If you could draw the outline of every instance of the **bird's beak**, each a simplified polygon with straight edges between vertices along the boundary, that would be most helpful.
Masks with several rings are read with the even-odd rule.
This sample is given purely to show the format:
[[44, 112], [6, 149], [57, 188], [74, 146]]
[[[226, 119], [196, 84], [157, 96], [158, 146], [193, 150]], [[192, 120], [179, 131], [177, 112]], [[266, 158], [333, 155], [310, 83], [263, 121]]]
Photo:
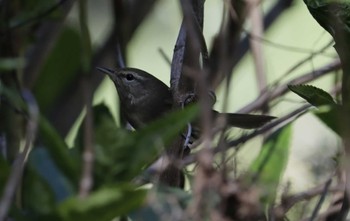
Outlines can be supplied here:
[[110, 69], [102, 67], [96, 67], [96, 69], [104, 73], [105, 74], [106, 74], [111, 77], [113, 76], [114, 72], [112, 69]]

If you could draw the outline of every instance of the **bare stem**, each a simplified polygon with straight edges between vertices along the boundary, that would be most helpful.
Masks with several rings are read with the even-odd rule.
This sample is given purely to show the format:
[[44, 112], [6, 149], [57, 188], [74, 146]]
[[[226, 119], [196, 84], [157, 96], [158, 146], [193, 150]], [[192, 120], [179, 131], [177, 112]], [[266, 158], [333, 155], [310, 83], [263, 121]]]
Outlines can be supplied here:
[[[261, 92], [266, 88], [267, 84], [266, 73], [265, 74], [264, 60], [262, 42], [260, 41], [255, 41], [254, 39], [250, 38], [250, 46], [251, 48], [254, 61], [255, 69], [257, 80], [259, 91]], [[251, 18], [252, 25], [252, 29], [251, 31], [254, 36], [262, 36], [263, 34], [263, 18], [261, 10], [260, 1], [261, 0], [247, 0], [250, 18]]]
[[37, 127], [38, 122], [39, 110], [36, 102], [32, 94], [28, 91], [23, 91], [23, 97], [28, 107], [28, 114], [29, 116], [27, 125], [25, 141], [25, 145], [23, 151], [19, 153], [13, 163], [12, 169], [4, 189], [3, 195], [0, 202], [0, 221], [5, 221], [15, 193], [18, 185], [22, 177], [23, 171], [25, 164], [25, 160], [28, 155], [30, 151], [30, 148], [35, 138]]
[[83, 71], [81, 81], [82, 90], [84, 102], [86, 106], [86, 115], [84, 123], [84, 145], [82, 175], [80, 182], [79, 195], [82, 198], [87, 197], [93, 185], [93, 176], [94, 154], [94, 149], [93, 118], [92, 107], [91, 88], [90, 84], [91, 80], [89, 72], [91, 64], [91, 44], [90, 35], [87, 24], [87, 0], [79, 0], [79, 10], [80, 26], [82, 35], [83, 43]]
[[326, 183], [321, 194], [320, 199], [316, 205], [313, 211], [309, 221], [314, 221], [316, 218], [323, 203], [325, 199], [327, 193], [328, 193], [330, 185], [331, 185], [332, 180], [330, 178]]

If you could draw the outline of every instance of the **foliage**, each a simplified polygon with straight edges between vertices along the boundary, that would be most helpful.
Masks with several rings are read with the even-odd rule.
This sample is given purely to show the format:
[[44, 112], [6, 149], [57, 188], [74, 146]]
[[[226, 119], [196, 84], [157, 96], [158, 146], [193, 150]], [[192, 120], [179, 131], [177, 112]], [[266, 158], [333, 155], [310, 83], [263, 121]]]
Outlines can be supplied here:
[[[180, 1], [184, 19], [179, 32], [171, 65], [171, 86], [174, 110], [138, 130], [126, 130], [123, 124], [117, 124], [109, 106], [103, 103], [92, 105], [92, 97], [103, 76], [92, 74], [95, 67], [116, 59], [110, 56], [118, 46], [118, 64], [136, 30], [145, 20], [155, 1], [147, 0], [113, 2], [113, 30], [102, 46], [94, 48], [90, 38], [86, 0], [78, 1], [79, 27], [65, 22], [67, 14], [72, 11], [73, 1], [34, 0], [26, 1], [5, 1], [0, 2], [0, 191], [4, 195], [0, 199], [0, 220], [54, 220], [58, 221], [89, 220], [192, 220], [285, 220], [289, 218], [288, 210], [301, 205], [300, 201], [306, 201], [311, 205], [311, 198], [320, 195], [319, 205], [323, 203], [328, 186], [293, 195], [283, 182], [293, 142], [293, 127], [296, 116], [306, 113], [306, 109], [292, 111], [255, 130], [243, 134], [237, 133], [234, 138], [227, 136], [228, 127], [220, 116], [214, 124], [205, 117], [214, 113], [206, 100], [207, 93], [212, 93], [208, 88], [214, 88], [226, 78], [231, 79], [235, 67], [244, 54], [238, 55], [251, 35], [244, 38], [244, 22], [250, 15], [249, 3], [232, 1], [227, 3], [221, 27], [213, 41], [212, 48], [208, 51], [203, 34], [203, 20], [208, 19], [203, 14], [204, 0]], [[350, 101], [348, 70], [348, 47], [350, 5], [348, 1], [316, 0], [304, 0], [312, 16], [335, 40], [344, 74], [340, 81], [343, 85], [340, 102], [323, 89], [306, 84], [309, 80], [294, 79], [287, 84], [271, 87], [267, 83], [257, 99], [247, 105], [253, 111], [275, 113], [274, 106], [289, 89], [318, 109], [312, 113], [345, 142], [350, 130], [348, 125]], [[262, 148], [252, 162], [246, 162], [246, 168], [237, 172], [236, 163], [243, 144], [258, 136], [263, 139], [262, 144], [254, 144], [254, 149]], [[170, 166], [162, 171], [154, 170], [154, 162], [161, 157], [174, 152], [175, 145], [180, 146], [181, 157], [168, 159]], [[186, 180], [186, 188], [170, 187], [161, 182], [163, 177], [174, 178], [166, 169], [180, 171], [181, 178]], [[83, 118], [71, 148], [64, 139], [82, 113]], [[192, 130], [197, 133], [198, 125], [203, 127], [204, 135], [197, 140], [186, 133]], [[311, 211], [306, 210], [301, 219], [320, 214], [317, 206]], [[34, 104], [40, 111], [38, 120], [34, 122], [30, 111]], [[198, 99], [193, 93], [204, 99], [196, 104], [183, 105], [190, 98]], [[28, 100], [24, 94], [28, 89], [34, 96], [36, 102]], [[253, 58], [262, 57], [252, 46]], [[24, 147], [30, 147], [29, 155], [24, 155]], [[90, 180], [92, 185], [84, 192], [84, 187]], [[276, 8], [281, 9], [280, 1], [276, 1]], [[334, 70], [326, 67], [324, 74]], [[255, 60], [255, 65], [259, 70], [259, 61]], [[152, 186], [140, 186], [151, 182]], [[227, 82], [227, 92], [231, 88]], [[342, 216], [338, 209], [336, 215]]]
[[261, 152], [250, 167], [249, 172], [252, 176], [252, 180], [261, 188], [262, 193], [262, 198], [266, 203], [273, 204], [276, 199], [275, 199], [280, 181], [287, 163], [289, 153], [291, 136], [291, 125], [288, 125], [271, 134], [266, 140], [262, 148]]
[[309, 85], [288, 85], [289, 89], [303, 98], [307, 101], [312, 105], [318, 107], [318, 106], [327, 105], [331, 105], [335, 104], [331, 95], [319, 88]]

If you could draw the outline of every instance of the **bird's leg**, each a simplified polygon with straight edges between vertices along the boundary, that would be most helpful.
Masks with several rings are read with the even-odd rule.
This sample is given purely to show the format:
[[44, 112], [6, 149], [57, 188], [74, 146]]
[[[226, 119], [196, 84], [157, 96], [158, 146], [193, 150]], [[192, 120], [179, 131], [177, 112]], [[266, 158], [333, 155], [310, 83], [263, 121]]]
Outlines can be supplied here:
[[[184, 142], [183, 147], [184, 151], [189, 152], [190, 152], [190, 149], [189, 144], [192, 144], [191, 138], [192, 136], [192, 126], [190, 122], [187, 125], [187, 133], [184, 135], [183, 133], [182, 135], [185, 141]], [[196, 94], [192, 93], [185, 98], [181, 105], [182, 107], [182, 109], [188, 104], [193, 102], [194, 101], [196, 96], [194, 95]]]
[[182, 108], [183, 108], [187, 105], [196, 101], [197, 99], [197, 95], [194, 93], [189, 93], [186, 97], [182, 103]]

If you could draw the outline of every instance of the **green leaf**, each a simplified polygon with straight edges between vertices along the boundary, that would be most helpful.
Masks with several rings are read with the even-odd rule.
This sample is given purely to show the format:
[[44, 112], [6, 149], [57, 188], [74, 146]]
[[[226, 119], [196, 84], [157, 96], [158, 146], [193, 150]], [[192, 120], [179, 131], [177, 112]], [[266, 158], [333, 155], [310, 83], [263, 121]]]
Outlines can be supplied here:
[[155, 160], [159, 156], [160, 152], [164, 150], [164, 146], [166, 149], [170, 143], [178, 136], [187, 125], [189, 121], [190, 122], [197, 116], [198, 110], [198, 106], [194, 105], [195, 106], [189, 106], [182, 110], [178, 110], [168, 114], [164, 117], [135, 132], [133, 135], [133, 140], [135, 141], [135, 145], [133, 149], [129, 149], [129, 151], [132, 150], [132, 156], [130, 164], [129, 172], [133, 174], [139, 174], [140, 170], [140, 165], [145, 164], [149, 164]]
[[350, 34], [350, 2], [347, 0], [304, 0], [304, 1], [308, 8], [311, 14], [320, 25], [327, 31], [332, 35], [336, 42], [341, 39], [344, 34]]
[[26, 111], [27, 109], [26, 105], [21, 96], [19, 92], [11, 88], [6, 87], [0, 80], [0, 95], [3, 95], [6, 99], [7, 103], [8, 102], [12, 109], [23, 111]]
[[339, 124], [339, 122], [341, 122], [339, 118], [340, 117], [342, 116], [339, 111], [339, 108], [336, 106], [332, 106], [324, 108], [314, 111], [314, 114], [326, 125], [337, 134], [340, 136], [341, 134], [341, 128]]
[[[40, 141], [47, 149], [55, 162], [65, 174], [73, 183], [77, 183], [79, 179], [79, 163], [74, 159], [62, 137], [56, 131], [46, 118], [40, 115], [38, 125], [38, 132]], [[0, 84], [0, 94], [5, 96], [10, 103], [13, 112], [15, 110], [20, 111], [23, 116], [27, 113], [27, 109], [26, 105], [21, 97], [19, 93], [4, 86], [5, 85]]]
[[1, 58], [0, 61], [0, 71], [8, 71], [21, 69], [23, 68], [25, 64], [24, 59], [20, 58]]
[[25, 119], [24, 113], [26, 113], [27, 107], [25, 103], [22, 98], [20, 93], [15, 86], [6, 86], [0, 81], [0, 117], [1, 121], [0, 126], [0, 135], [4, 137], [6, 144], [6, 151], [3, 153], [6, 159], [11, 162], [15, 159], [18, 153], [20, 146], [20, 142], [24, 135], [24, 130], [23, 123]]
[[[98, 186], [104, 183], [110, 183], [116, 181], [129, 181], [139, 175], [145, 167], [149, 165], [163, 152], [165, 147], [177, 136], [196, 115], [198, 110], [196, 106], [189, 107], [169, 114], [163, 118], [156, 121], [137, 131], [131, 132], [117, 127], [111, 114], [105, 105], [101, 104], [94, 107], [94, 123], [95, 145], [95, 171], [96, 185]], [[82, 127], [80, 127], [76, 141], [76, 146], [78, 150], [83, 151], [82, 138]]]
[[[177, 188], [166, 187], [164, 186], [162, 187], [158, 187], [154, 192], [153, 197], [155, 197], [155, 201], [158, 204], [147, 204], [135, 210], [128, 214], [132, 220], [155, 221], [160, 221], [164, 220], [164, 217], [169, 215], [178, 213], [180, 209], [184, 211], [187, 209], [192, 199], [192, 195], [188, 192]], [[213, 201], [212, 197], [209, 201]]]
[[[45, 179], [40, 175], [34, 169], [29, 166], [25, 172], [23, 178], [22, 193], [23, 207], [29, 211], [33, 213], [40, 214], [46, 214], [51, 212], [54, 210], [56, 201], [55, 199], [54, 192], [49, 185]], [[55, 178], [53, 182], [57, 181]]]
[[310, 12], [317, 22], [327, 31], [331, 34], [335, 42], [334, 48], [335, 48], [338, 54], [341, 61], [343, 73], [342, 78], [342, 89], [343, 87], [342, 95], [343, 99], [342, 104], [346, 107], [348, 114], [350, 111], [349, 90], [350, 86], [350, 66], [348, 61], [350, 56], [350, 0], [304, 0]]
[[273, 203], [275, 199], [277, 188], [286, 166], [288, 158], [289, 152], [291, 133], [292, 130], [291, 125], [288, 125], [275, 132], [270, 136], [269, 136], [264, 144], [260, 153], [257, 158], [251, 166], [248, 174], [253, 174], [253, 182], [256, 182], [258, 186], [262, 190], [263, 196], [263, 200], [265, 200], [269, 203]]
[[51, 191], [55, 194], [55, 202], [60, 202], [75, 193], [73, 185], [67, 177], [62, 173], [60, 169], [55, 163], [55, 162], [48, 151], [45, 147], [36, 146], [31, 152], [29, 156], [28, 162], [28, 166], [39, 175], [40, 175], [42, 179], [46, 181], [49, 186]]
[[[129, 174], [128, 170], [130, 159], [132, 156], [129, 151], [133, 149], [132, 133], [121, 128], [117, 127], [113, 117], [108, 108], [104, 104], [100, 104], [93, 107], [95, 144], [95, 164], [94, 168], [95, 184], [98, 187], [100, 184], [113, 182], [112, 180], [125, 181], [121, 175], [122, 174]], [[78, 150], [80, 157], [82, 154], [84, 145], [83, 144], [83, 123], [79, 129], [75, 142], [75, 149]]]
[[332, 105], [336, 104], [333, 99], [332, 96], [325, 91], [319, 88], [309, 85], [288, 85], [288, 88], [295, 93], [306, 100], [307, 101], [312, 105], [318, 107], [318, 106], [327, 105], [329, 104]]
[[122, 184], [109, 187], [105, 187], [99, 190], [94, 192], [84, 199], [77, 197], [73, 197], [67, 200], [60, 205], [57, 210], [60, 220], [69, 221], [83, 220], [86, 221], [110, 221], [114, 218], [126, 214], [132, 210], [141, 206], [143, 202], [146, 195], [147, 191], [143, 189], [136, 189], [135, 187], [128, 184]]
[[64, 27], [64, 28], [53, 49], [46, 61], [35, 84], [33, 92], [41, 109], [42, 112], [46, 112], [55, 100], [60, 96], [66, 93], [66, 88], [73, 83], [73, 79], [74, 80], [80, 65], [80, 57], [81, 49], [80, 44], [81, 42], [79, 34], [74, 28]]
[[53, 126], [49, 123], [45, 117], [41, 116], [40, 115], [38, 129], [40, 137], [40, 140], [47, 150], [55, 163], [65, 175], [69, 178], [72, 183], [78, 183], [79, 178], [80, 174], [80, 162], [75, 159], [72, 155], [68, 147], [61, 136], [58, 133]]

